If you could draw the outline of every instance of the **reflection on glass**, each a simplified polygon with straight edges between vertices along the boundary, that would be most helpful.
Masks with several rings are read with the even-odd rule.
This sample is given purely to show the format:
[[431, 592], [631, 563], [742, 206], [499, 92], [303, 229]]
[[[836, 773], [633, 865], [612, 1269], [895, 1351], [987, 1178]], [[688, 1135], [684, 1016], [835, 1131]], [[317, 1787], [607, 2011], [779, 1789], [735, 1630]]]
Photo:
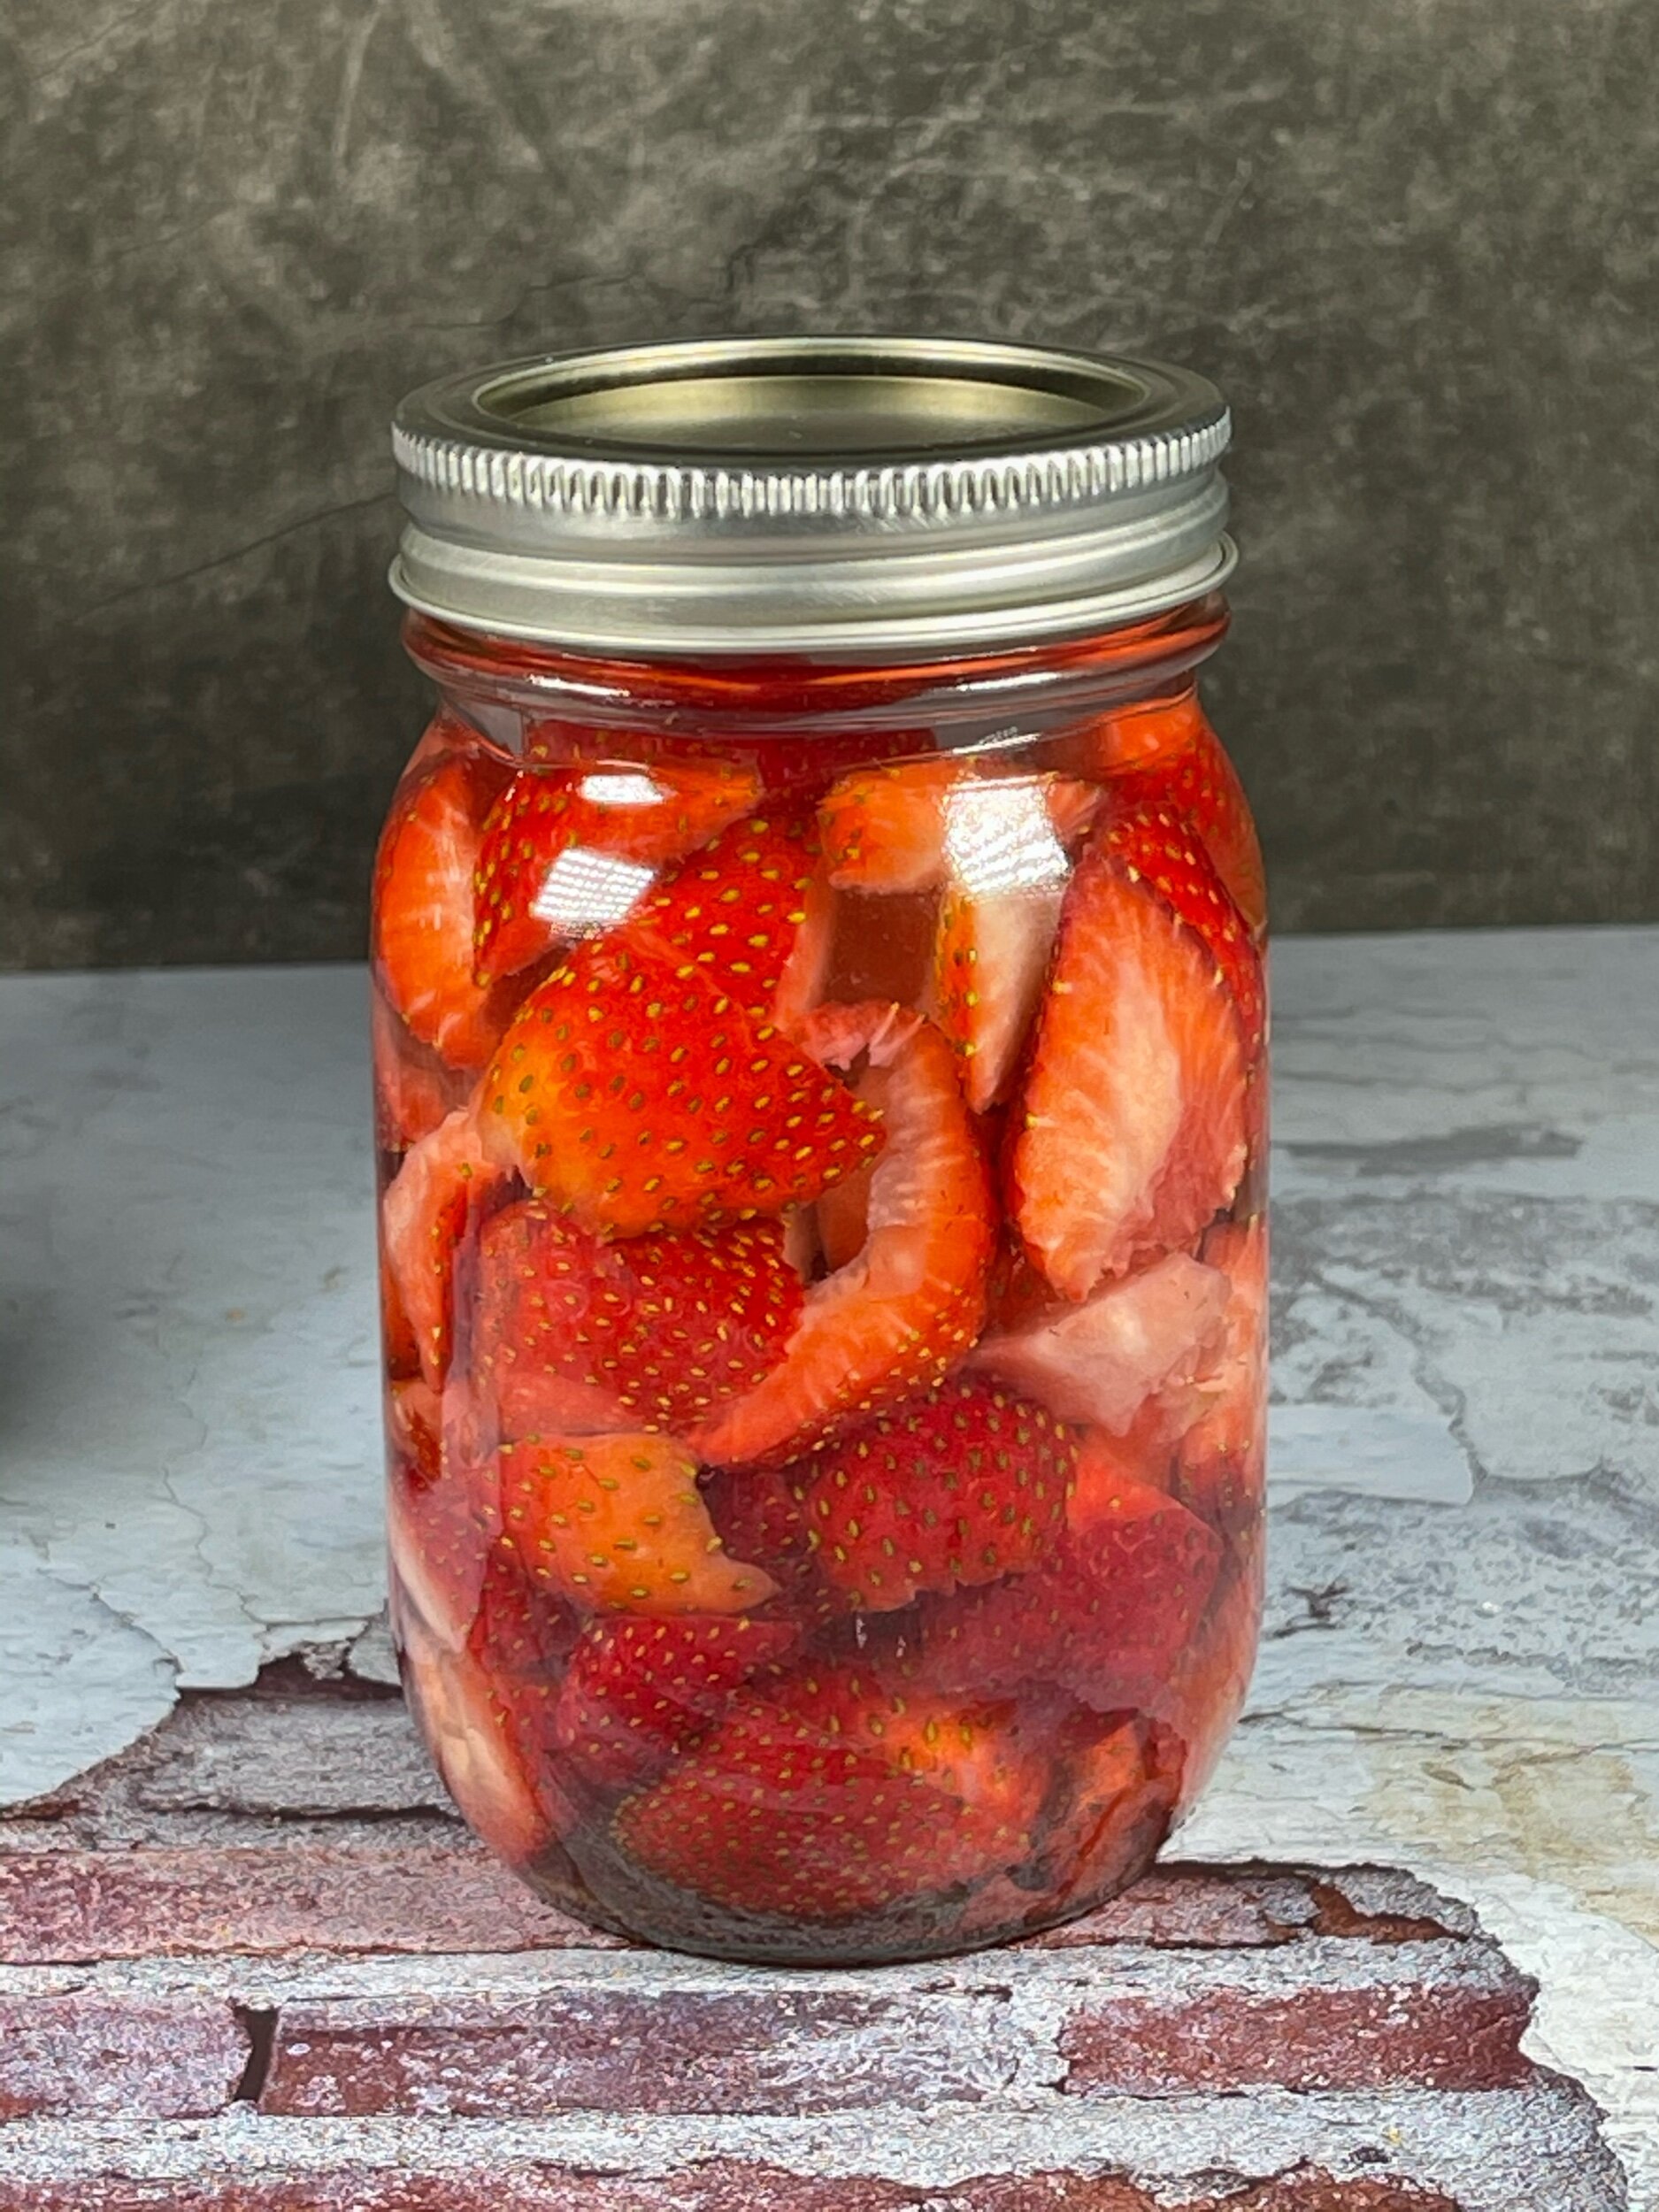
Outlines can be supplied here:
[[1064, 884], [1068, 865], [1065, 851], [1050, 821], [1043, 787], [1036, 783], [963, 780], [951, 787], [945, 797], [945, 852], [951, 874], [969, 895], [979, 898]]
[[579, 937], [614, 926], [626, 918], [656, 877], [652, 865], [624, 859], [589, 847], [567, 848], [555, 859], [531, 903], [531, 912], [564, 937]]

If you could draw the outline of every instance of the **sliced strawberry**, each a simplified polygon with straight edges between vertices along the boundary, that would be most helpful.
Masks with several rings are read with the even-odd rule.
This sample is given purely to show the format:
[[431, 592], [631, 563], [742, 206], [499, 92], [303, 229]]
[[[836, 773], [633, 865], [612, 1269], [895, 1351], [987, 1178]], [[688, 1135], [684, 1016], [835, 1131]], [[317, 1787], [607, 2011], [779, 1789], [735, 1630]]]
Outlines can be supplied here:
[[764, 1603], [777, 1587], [762, 1570], [726, 1556], [695, 1482], [695, 1462], [682, 1447], [663, 1437], [642, 1432], [581, 1439], [530, 1439], [503, 1447], [497, 1463], [503, 1526], [533, 1575], [589, 1610], [659, 1613], [736, 1613]]
[[614, 1824], [619, 1842], [641, 1866], [683, 1888], [736, 1909], [809, 1921], [838, 1921], [972, 1879], [1020, 1856], [1043, 1790], [1044, 1765], [1022, 1740], [1010, 1709], [895, 1694], [856, 1670], [805, 1668], [764, 1696], [748, 1695], [654, 1787], [624, 1802]]
[[887, 1141], [869, 1190], [866, 1241], [857, 1256], [810, 1288], [782, 1362], [747, 1395], [722, 1409], [696, 1433], [703, 1456], [719, 1464], [800, 1455], [855, 1420], [938, 1382], [973, 1341], [982, 1323], [995, 1229], [988, 1174], [956, 1083], [951, 1049], [933, 1025], [898, 1007], [872, 1003], [818, 1008], [802, 1030], [803, 1048], [832, 1066], [851, 1069], [863, 1056], [888, 1077], [883, 1126]]
[[550, 1776], [510, 1697], [504, 1697], [490, 1674], [469, 1652], [439, 1643], [418, 1615], [405, 1619], [401, 1635], [405, 1687], [438, 1772], [457, 1806], [481, 1839], [511, 1864], [521, 1865], [537, 1858], [576, 1824], [576, 1811]]
[[376, 1144], [382, 1152], [403, 1153], [436, 1127], [465, 1097], [470, 1081], [412, 1035], [376, 986], [370, 995]]
[[841, 1599], [825, 1578], [804, 1508], [788, 1473], [765, 1466], [709, 1470], [702, 1479], [703, 1493], [712, 1522], [729, 1555], [752, 1562], [764, 1570], [778, 1587], [770, 1610], [808, 1623], [827, 1623], [841, 1613]]
[[810, 813], [785, 811], [768, 816], [746, 816], [692, 856], [641, 902], [629, 924], [629, 942], [665, 957], [676, 971], [688, 965], [730, 999], [756, 1024], [791, 1031], [818, 996], [830, 947], [831, 903]]
[[409, 1150], [380, 1202], [380, 1237], [386, 1269], [419, 1348], [423, 1372], [430, 1382], [440, 1382], [448, 1368], [453, 1337], [454, 1303], [453, 1276], [457, 1249], [507, 1183], [506, 1174], [484, 1151], [471, 1107], [458, 1109]]
[[872, 1117], [841, 1085], [769, 1025], [754, 1024], [690, 964], [677, 972], [613, 939], [584, 942], [525, 1000], [482, 1083], [480, 1124], [495, 1155], [514, 1164], [534, 1187], [595, 1235], [635, 1235], [663, 1227], [694, 1228], [808, 1202], [877, 1149], [882, 1134]]
[[1207, 1234], [1202, 1248], [1206, 1264], [1218, 1271], [1228, 1289], [1219, 1341], [1196, 1379], [1192, 1401], [1200, 1409], [1180, 1437], [1173, 1484], [1176, 1495], [1225, 1535], [1244, 1533], [1263, 1511], [1266, 1414], [1268, 1261], [1266, 1222], [1260, 1217], [1247, 1223], [1218, 1225]]
[[647, 1779], [706, 1730], [729, 1703], [735, 1692], [759, 1674], [773, 1675], [801, 1640], [802, 1628], [790, 1621], [755, 1621], [745, 1617], [687, 1615], [670, 1619], [630, 1616], [593, 1622], [577, 1645], [557, 1699], [554, 1722], [554, 1742], [598, 1786], [628, 1786]]
[[982, 1113], [1003, 1098], [1040, 1000], [1069, 872], [1065, 842], [1056, 826], [1056, 815], [1075, 837], [1092, 818], [1101, 795], [1097, 788], [1061, 779], [1046, 786], [1033, 780], [963, 780], [946, 800], [946, 881], [939, 911], [930, 997], [931, 1010], [964, 1061], [964, 1087], [970, 1105]]
[[554, 770], [541, 765], [521, 769], [496, 800], [483, 827], [475, 876], [474, 966], [478, 982], [486, 983], [530, 964], [555, 944], [622, 921], [649, 889], [655, 867], [690, 854], [755, 805], [760, 791], [752, 770], [712, 762], [645, 767], [595, 765]]
[[1262, 1546], [1252, 1543], [1227, 1567], [1200, 1629], [1173, 1665], [1164, 1703], [1172, 1755], [1168, 1762], [1177, 1772], [1182, 1801], [1190, 1803], [1207, 1783], [1245, 1704], [1256, 1662], [1262, 1610]]
[[383, 1368], [388, 1378], [400, 1380], [417, 1373], [420, 1366], [420, 1353], [415, 1330], [407, 1315], [383, 1246], [379, 1256], [379, 1285]]
[[412, 1611], [444, 1645], [463, 1647], [475, 1620], [487, 1566], [498, 1528], [491, 1529], [480, 1499], [461, 1485], [419, 1479], [409, 1467], [394, 1467], [388, 1475], [388, 1524], [394, 1626], [401, 1632]]
[[1075, 765], [1086, 777], [1112, 779], [1172, 756], [1189, 743], [1206, 721], [1193, 687], [1176, 695], [1132, 701], [1093, 718], [1063, 739], [1056, 749], [1069, 765]]
[[503, 1026], [509, 1004], [474, 981], [472, 971], [473, 879], [485, 817], [509, 772], [503, 764], [478, 753], [443, 752], [402, 788], [380, 841], [375, 875], [373, 948], [376, 974], [391, 1006], [414, 1035], [455, 1067], [477, 1068], [488, 1059]]
[[751, 1388], [780, 1357], [803, 1306], [801, 1279], [786, 1255], [784, 1226], [770, 1218], [718, 1230], [602, 1242], [537, 1201], [507, 1207], [487, 1224], [479, 1241], [477, 1302], [471, 1340], [473, 1379], [493, 1394], [504, 1435], [636, 1428], [687, 1431], [730, 1399]]
[[1113, 800], [1117, 806], [1159, 805], [1179, 813], [1204, 848], [1217, 874], [1254, 933], [1261, 933], [1266, 923], [1266, 890], [1263, 859], [1248, 799], [1232, 762], [1210, 724], [1198, 709], [1185, 744], [1120, 778], [1114, 787]]
[[442, 1470], [443, 1402], [441, 1394], [421, 1379], [389, 1380], [385, 1392], [386, 1428], [393, 1466], [405, 1471], [408, 1480], [428, 1487], [438, 1480]]
[[941, 1027], [962, 1056], [967, 1102], [977, 1112], [986, 1111], [1006, 1096], [1024, 1041], [1037, 1010], [1061, 908], [1062, 887], [1057, 883], [1047, 888], [978, 900], [956, 887], [947, 889], [940, 909], [930, 1001]]
[[838, 888], [898, 892], [932, 887], [944, 870], [945, 797], [962, 772], [962, 764], [947, 755], [902, 764], [861, 769], [840, 780], [819, 805], [819, 826], [832, 884]]
[[1125, 1474], [1121, 1463], [1092, 1440], [1079, 1455], [1071, 1512], [1073, 1527], [1052, 1565], [953, 1599], [924, 1599], [913, 1675], [940, 1690], [1002, 1696], [1033, 1681], [1055, 1684], [1097, 1712], [1156, 1708], [1173, 1663], [1193, 1632], [1217, 1573], [1221, 1548], [1213, 1532], [1168, 1495]]
[[1115, 1436], [1125, 1436], [1150, 1406], [1172, 1430], [1192, 1417], [1204, 1402], [1197, 1388], [1221, 1347], [1230, 1293], [1228, 1279], [1219, 1269], [1175, 1252], [1140, 1272], [1111, 1283], [1079, 1307], [1050, 1300], [1016, 1328], [988, 1333], [970, 1360], [1039, 1401], [1064, 1420], [1098, 1424]]
[[971, 886], [995, 875], [998, 890], [1030, 878], [1033, 844], [1045, 855], [1080, 838], [1101, 803], [1099, 787], [1068, 778], [995, 774], [968, 760], [948, 756], [864, 770], [841, 780], [820, 804], [818, 821], [831, 883], [837, 890], [894, 894], [933, 889], [952, 874]]
[[1051, 1911], [1104, 1899], [1138, 1878], [1168, 1833], [1174, 1808], [1174, 1791], [1149, 1754], [1144, 1726], [1077, 1710], [1060, 1732], [1058, 1787], [1047, 1809], [1042, 1861], [1053, 1874], [1047, 1898]]
[[1248, 1120], [1247, 1077], [1256, 1060], [1265, 1018], [1260, 962], [1240, 915], [1176, 815], [1155, 806], [1110, 818], [1084, 855], [1066, 899], [1052, 981], [1041, 1014], [1008, 1165], [1010, 1208], [1032, 1261], [1063, 1295], [1081, 1300], [1099, 1283], [1192, 1240], [1233, 1195], [1245, 1164]]
[[1068, 1512], [1071, 1549], [1112, 1609], [1112, 1663], [1152, 1686], [1161, 1682], [1194, 1633], [1219, 1571], [1222, 1549], [1212, 1531], [1171, 1496], [1143, 1481], [1135, 1461], [1096, 1435], [1080, 1448]]
[[825, 1578], [854, 1611], [887, 1611], [906, 1605], [922, 1590], [939, 1591], [987, 1582], [1034, 1565], [1048, 1554], [1064, 1525], [1076, 1448], [1073, 1437], [1043, 1409], [982, 1379], [951, 1378], [925, 1397], [904, 1402], [849, 1432], [804, 1467], [795, 1483]]

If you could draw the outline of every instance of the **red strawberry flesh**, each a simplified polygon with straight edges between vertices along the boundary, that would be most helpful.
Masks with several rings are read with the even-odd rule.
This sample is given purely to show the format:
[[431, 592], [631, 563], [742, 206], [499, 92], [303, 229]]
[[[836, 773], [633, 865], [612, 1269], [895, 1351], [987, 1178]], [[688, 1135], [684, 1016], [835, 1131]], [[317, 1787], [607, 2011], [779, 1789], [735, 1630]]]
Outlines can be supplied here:
[[646, 1869], [708, 1899], [745, 1910], [832, 1923], [981, 1876], [1023, 1855], [1044, 1786], [1046, 1767], [1024, 1744], [1008, 1708], [895, 1694], [858, 1672], [807, 1668], [765, 1695], [747, 1697], [655, 1787], [625, 1802], [615, 1823], [621, 1846]]
[[471, 1107], [458, 1108], [409, 1149], [380, 1202], [380, 1237], [385, 1269], [398, 1302], [398, 1311], [412, 1330], [423, 1371], [430, 1382], [440, 1382], [449, 1367], [454, 1331], [455, 1267], [458, 1250], [507, 1180], [501, 1168], [485, 1152]]
[[899, 1008], [872, 1002], [858, 1007], [825, 1007], [810, 1017], [802, 1032], [803, 1047], [833, 1066], [852, 1068], [862, 1056], [889, 1074], [883, 1127], [887, 1143], [869, 1187], [866, 1240], [857, 1256], [810, 1288], [781, 1361], [757, 1386], [696, 1432], [701, 1454], [717, 1464], [799, 1455], [856, 1420], [936, 1382], [966, 1353], [982, 1325], [995, 1223], [987, 1172], [957, 1086], [950, 1047], [933, 1025]]
[[1062, 1295], [1080, 1301], [1102, 1281], [1191, 1241], [1231, 1200], [1246, 1164], [1248, 1081], [1264, 1021], [1260, 962], [1237, 910], [1178, 818], [1156, 807], [1108, 819], [1079, 864], [1066, 900], [1050, 988], [1041, 1014], [1007, 1166], [1010, 1207], [1032, 1261]]
[[502, 764], [478, 753], [442, 750], [401, 790], [382, 837], [376, 864], [373, 963], [387, 999], [413, 1034], [452, 1066], [474, 1070], [488, 1059], [505, 1022], [509, 1006], [474, 980], [472, 968], [472, 882], [485, 816], [507, 772]]
[[686, 1433], [725, 1403], [752, 1387], [778, 1361], [802, 1310], [801, 1280], [786, 1256], [784, 1226], [771, 1219], [679, 1235], [655, 1233], [604, 1243], [536, 1201], [505, 1208], [486, 1225], [480, 1240], [472, 1361], [476, 1381], [493, 1396], [504, 1435], [642, 1427]]
[[719, 1615], [662, 1618], [634, 1616], [595, 1621], [577, 1644], [557, 1698], [553, 1729], [555, 1744], [601, 1786], [637, 1785], [706, 1731], [741, 1686], [762, 1672], [773, 1673], [799, 1641], [802, 1631], [794, 1623]]
[[941, 1591], [983, 1583], [1034, 1565], [1048, 1554], [1064, 1525], [1075, 1454], [1072, 1436], [1042, 1408], [980, 1378], [951, 1378], [924, 1398], [903, 1402], [849, 1432], [815, 1458], [795, 1485], [824, 1577], [854, 1611], [886, 1611], [906, 1605], [922, 1590]]
[[677, 968], [610, 938], [584, 942], [524, 1002], [483, 1080], [479, 1115], [488, 1144], [536, 1190], [595, 1234], [611, 1236], [710, 1225], [810, 1202], [879, 1149], [879, 1125], [841, 1082], [768, 1025], [755, 1023], [690, 961]]
[[757, 795], [756, 780], [749, 771], [712, 762], [702, 766], [522, 768], [494, 804], [481, 833], [475, 872], [474, 964], [479, 982], [487, 983], [533, 963], [555, 944], [622, 921], [649, 893], [655, 867], [694, 851], [751, 805]]
[[1020, 1328], [987, 1334], [971, 1361], [1038, 1400], [1063, 1419], [1098, 1424], [1114, 1435], [1126, 1435], [1148, 1406], [1155, 1406], [1176, 1425], [1199, 1409], [1199, 1384], [1222, 1340], [1230, 1292], [1227, 1276], [1185, 1253], [1174, 1253], [1138, 1273], [1111, 1282], [1080, 1306], [1052, 1300]]

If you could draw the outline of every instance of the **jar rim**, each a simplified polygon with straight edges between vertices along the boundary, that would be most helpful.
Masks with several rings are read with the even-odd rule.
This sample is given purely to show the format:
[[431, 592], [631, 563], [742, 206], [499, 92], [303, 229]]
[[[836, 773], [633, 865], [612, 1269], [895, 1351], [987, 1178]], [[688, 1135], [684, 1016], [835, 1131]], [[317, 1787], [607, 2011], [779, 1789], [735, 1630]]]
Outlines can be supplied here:
[[411, 394], [396, 411], [393, 442], [408, 523], [392, 573], [393, 590], [417, 611], [462, 626], [598, 649], [651, 652], [905, 652], [1076, 633], [1138, 619], [1217, 588], [1234, 564], [1219, 464], [1231, 428], [1217, 388], [1190, 371], [1133, 357], [964, 340], [833, 337], [678, 342], [537, 357], [442, 379]]

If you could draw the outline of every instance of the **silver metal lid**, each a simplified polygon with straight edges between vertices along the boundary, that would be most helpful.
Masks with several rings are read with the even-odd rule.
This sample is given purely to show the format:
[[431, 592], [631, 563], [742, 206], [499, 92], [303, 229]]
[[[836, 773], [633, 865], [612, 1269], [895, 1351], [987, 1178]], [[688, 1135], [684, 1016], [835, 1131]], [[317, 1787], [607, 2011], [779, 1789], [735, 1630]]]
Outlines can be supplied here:
[[910, 653], [1084, 632], [1146, 617], [1216, 588], [1234, 565], [1219, 466], [1230, 421], [1216, 388], [1190, 372], [1150, 362], [1012, 345], [869, 337], [672, 342], [547, 357], [449, 378], [418, 389], [396, 411], [393, 442], [408, 522], [390, 580], [400, 598], [441, 620], [491, 632], [628, 655], [722, 652]]

